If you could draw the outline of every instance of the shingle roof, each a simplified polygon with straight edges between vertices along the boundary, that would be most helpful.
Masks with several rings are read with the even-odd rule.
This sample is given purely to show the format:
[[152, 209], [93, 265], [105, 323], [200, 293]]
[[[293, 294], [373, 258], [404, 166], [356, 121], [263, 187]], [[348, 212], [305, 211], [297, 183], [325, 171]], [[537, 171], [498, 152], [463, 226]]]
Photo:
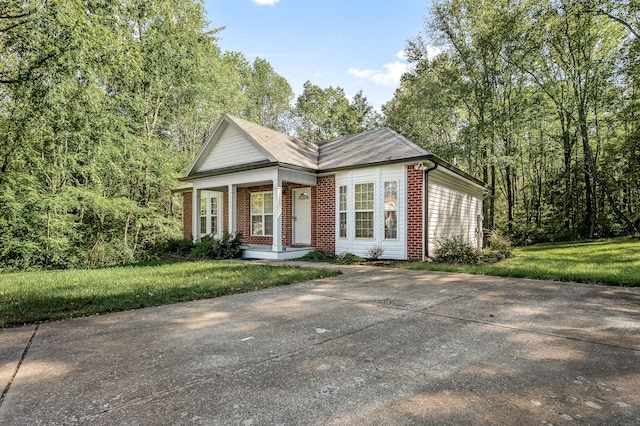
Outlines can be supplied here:
[[298, 166], [316, 171], [320, 170], [325, 171], [338, 168], [404, 160], [423, 156], [428, 157], [431, 153], [410, 141], [396, 132], [388, 128], [382, 128], [358, 134], [345, 136], [330, 140], [316, 143], [310, 143], [249, 121], [234, 116], [226, 115], [227, 119], [235, 124], [274, 158], [277, 162]]
[[319, 142], [319, 155], [317, 165], [318, 170], [325, 170], [385, 162], [389, 162], [425, 156], [431, 156], [430, 152], [415, 144], [396, 132], [388, 128], [378, 129], [358, 134], [341, 137], [332, 140]]
[[[429, 160], [484, 187], [488, 186], [483, 182], [448, 163], [389, 128], [383, 128], [316, 143], [307, 142], [235, 116], [224, 114], [216, 126], [218, 130], [224, 121], [234, 126], [242, 133], [267, 156], [260, 166], [276, 163], [293, 166], [315, 172], [330, 172], [334, 170], [363, 167], [370, 165], [408, 161], [419, 162]], [[237, 166], [220, 165], [212, 170], [200, 171], [193, 174], [193, 169], [202, 155], [208, 155], [207, 145], [213, 141], [210, 136], [184, 177], [179, 180], [188, 181], [195, 176], [226, 173], [239, 170]], [[243, 167], [253, 167], [257, 164], [247, 164]]]
[[315, 170], [317, 166], [318, 150], [317, 145], [302, 140], [246, 120], [234, 116], [226, 115], [229, 120], [235, 124], [274, 158], [280, 163], [282, 163]]

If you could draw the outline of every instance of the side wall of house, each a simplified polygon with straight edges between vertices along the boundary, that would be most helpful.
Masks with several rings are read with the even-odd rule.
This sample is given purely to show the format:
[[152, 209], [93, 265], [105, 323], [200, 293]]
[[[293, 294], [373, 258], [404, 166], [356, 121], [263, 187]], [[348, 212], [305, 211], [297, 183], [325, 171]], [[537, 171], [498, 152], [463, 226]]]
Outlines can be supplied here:
[[483, 196], [482, 189], [463, 178], [447, 171], [436, 169], [428, 174], [428, 225], [427, 229], [428, 255], [433, 256], [438, 245], [438, 241], [454, 236], [462, 236], [472, 247], [482, 248], [482, 216]]
[[336, 182], [334, 174], [329, 176], [321, 176], [317, 178], [317, 184], [315, 193], [312, 192], [312, 196], [317, 200], [316, 207], [315, 233], [316, 237], [316, 242], [314, 246], [321, 251], [328, 255], [335, 255], [336, 251]]
[[423, 180], [424, 172], [415, 168], [412, 164], [407, 167], [407, 260], [418, 261], [422, 261], [423, 249], [423, 205], [424, 201], [423, 190]]
[[183, 239], [193, 239], [192, 213], [192, 200], [193, 192], [189, 191], [183, 193], [183, 230]]

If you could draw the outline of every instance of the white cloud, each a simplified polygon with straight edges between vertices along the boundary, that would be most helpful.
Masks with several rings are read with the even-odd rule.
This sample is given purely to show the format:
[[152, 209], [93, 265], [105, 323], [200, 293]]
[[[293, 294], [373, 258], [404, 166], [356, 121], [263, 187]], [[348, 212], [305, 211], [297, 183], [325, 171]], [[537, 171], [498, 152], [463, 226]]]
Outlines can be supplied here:
[[404, 49], [396, 53], [396, 57], [403, 60], [389, 63], [383, 65], [384, 71], [367, 69], [361, 70], [353, 67], [348, 69], [348, 73], [358, 78], [367, 79], [371, 81], [378, 86], [397, 87], [403, 74], [409, 70], [409, 65], [404, 61], [406, 57]]
[[274, 5], [280, 1], [278, 0], [252, 0], [255, 4], [260, 5]]
[[376, 72], [376, 71], [368, 69], [362, 70], [357, 69], [352, 67], [348, 69], [348, 73], [358, 78], [368, 78], [377, 73]]

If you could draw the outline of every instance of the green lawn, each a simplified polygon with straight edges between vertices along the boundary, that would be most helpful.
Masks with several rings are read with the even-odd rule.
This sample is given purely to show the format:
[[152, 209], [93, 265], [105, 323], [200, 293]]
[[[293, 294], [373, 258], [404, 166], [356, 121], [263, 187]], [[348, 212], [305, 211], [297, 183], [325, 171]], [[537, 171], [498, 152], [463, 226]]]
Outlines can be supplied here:
[[0, 274], [0, 328], [29, 323], [155, 306], [243, 292], [335, 275], [340, 272], [317, 269], [265, 265], [246, 262], [216, 261], [195, 262], [157, 262], [153, 264], [88, 270], [69, 270]]
[[513, 249], [514, 257], [496, 264], [475, 266], [452, 265], [433, 263], [407, 263], [398, 265], [404, 268], [439, 271], [462, 272], [476, 274], [553, 280], [628, 286], [640, 286], [640, 239], [616, 238], [591, 241], [581, 241], [543, 244]]

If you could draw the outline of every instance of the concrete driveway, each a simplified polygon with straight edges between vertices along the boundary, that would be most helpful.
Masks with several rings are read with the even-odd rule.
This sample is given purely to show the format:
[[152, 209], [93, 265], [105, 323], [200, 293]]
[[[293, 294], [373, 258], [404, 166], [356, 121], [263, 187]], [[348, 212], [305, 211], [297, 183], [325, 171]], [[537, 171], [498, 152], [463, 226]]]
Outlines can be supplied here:
[[475, 425], [547, 424], [640, 425], [640, 288], [621, 288], [368, 267], [345, 267], [343, 276], [239, 295], [0, 331], [0, 389], [4, 389], [25, 356], [0, 406], [0, 425], [69, 424], [347, 425], [426, 424]]

